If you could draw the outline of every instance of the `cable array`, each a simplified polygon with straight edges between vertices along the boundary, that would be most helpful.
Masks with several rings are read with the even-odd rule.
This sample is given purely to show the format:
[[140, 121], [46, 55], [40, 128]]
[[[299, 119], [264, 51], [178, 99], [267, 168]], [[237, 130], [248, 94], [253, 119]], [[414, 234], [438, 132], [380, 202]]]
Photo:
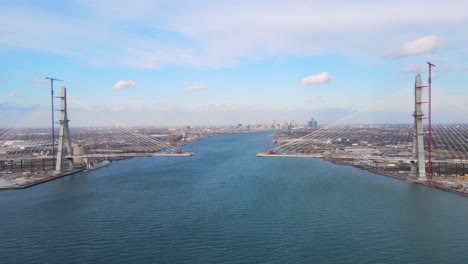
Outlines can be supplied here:
[[[412, 113], [407, 113], [408, 119], [402, 124], [390, 124], [386, 120], [375, 118], [389, 116], [388, 112], [382, 111], [381, 107], [392, 103], [391, 97], [347, 116], [299, 138], [278, 139], [279, 143], [271, 151], [275, 153], [288, 154], [301, 154], [351, 158], [376, 156], [381, 157], [400, 157], [407, 158], [412, 157], [412, 145], [414, 133]], [[468, 156], [468, 126], [466, 122], [456, 120], [456, 116], [440, 112], [433, 116], [432, 133], [433, 154], [434, 160], [442, 160], [451, 159], [466, 160]], [[425, 137], [425, 144], [427, 147], [427, 137]], [[424, 131], [428, 131], [426, 126]]]
[[[124, 124], [112, 120], [111, 123], [118, 124], [111, 127], [74, 127], [70, 128], [72, 143], [75, 149], [80, 155], [97, 154], [106, 154], [110, 155], [114, 154], [131, 153], [149, 154], [161, 151], [175, 152], [176, 147], [168, 142], [159, 139], [149, 134], [146, 128], [138, 127], [130, 127]], [[50, 157], [52, 152], [51, 139], [51, 129], [47, 127], [28, 127], [27, 124], [36, 123], [40, 122], [47, 125], [50, 112], [46, 108], [41, 108], [25, 116], [22, 120], [18, 120], [12, 128], [0, 129], [0, 159], [27, 158], [43, 158]], [[110, 120], [94, 112], [93, 119]], [[56, 126], [54, 133], [58, 135], [59, 128]], [[55, 144], [59, 141], [56, 135]], [[87, 122], [81, 122], [83, 125]]]

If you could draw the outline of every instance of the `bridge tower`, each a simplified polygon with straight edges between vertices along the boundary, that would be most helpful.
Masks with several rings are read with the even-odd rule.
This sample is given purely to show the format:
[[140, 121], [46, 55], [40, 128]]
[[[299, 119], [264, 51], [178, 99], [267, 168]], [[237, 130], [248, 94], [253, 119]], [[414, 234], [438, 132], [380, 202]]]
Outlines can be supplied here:
[[416, 160], [417, 164], [413, 164], [412, 170], [412, 174], [416, 177], [418, 181], [426, 181], [426, 168], [424, 144], [423, 119], [422, 104], [425, 102], [422, 102], [422, 88], [423, 88], [420, 74], [417, 74], [415, 80], [415, 110], [413, 114], [414, 118], [413, 144], [413, 148], [412, 155]]
[[60, 173], [63, 171], [64, 143], [66, 148], [68, 155], [73, 155], [73, 150], [71, 144], [71, 140], [69, 130], [67, 111], [66, 88], [62, 86], [61, 92], [61, 96], [57, 97], [61, 99], [61, 107], [60, 111], [61, 113], [61, 117], [59, 121], [60, 126], [59, 135], [58, 148], [57, 152], [55, 172]]

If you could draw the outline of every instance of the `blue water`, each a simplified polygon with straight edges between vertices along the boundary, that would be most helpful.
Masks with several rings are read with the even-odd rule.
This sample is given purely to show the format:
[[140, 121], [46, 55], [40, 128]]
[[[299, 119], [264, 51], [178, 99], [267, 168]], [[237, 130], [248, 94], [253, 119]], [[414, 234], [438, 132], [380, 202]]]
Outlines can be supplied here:
[[135, 158], [111, 163], [108, 167], [67, 177], [23, 190], [0, 191], [0, 263], [468, 263], [468, 199], [454, 194], [377, 175], [354, 168], [308, 158], [256, 158], [255, 153], [265, 149], [261, 133], [215, 136], [190, 144], [185, 150], [196, 152], [194, 157], [165, 157]]

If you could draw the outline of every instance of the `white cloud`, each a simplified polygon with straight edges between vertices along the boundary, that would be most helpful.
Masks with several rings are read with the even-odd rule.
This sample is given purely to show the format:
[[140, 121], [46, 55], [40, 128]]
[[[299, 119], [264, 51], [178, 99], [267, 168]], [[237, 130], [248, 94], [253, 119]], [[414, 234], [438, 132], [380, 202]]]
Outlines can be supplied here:
[[416, 74], [421, 73], [426, 70], [419, 64], [412, 64], [407, 66], [400, 71], [403, 73], [409, 73]]
[[183, 93], [185, 93], [197, 91], [208, 89], [208, 86], [203, 84], [194, 84], [190, 86], [184, 90], [183, 89]]
[[300, 82], [301, 85], [312, 85], [324, 83], [329, 82], [332, 78], [332, 76], [327, 72], [322, 72], [322, 73], [314, 75], [309, 76], [302, 79]]
[[443, 46], [443, 42], [441, 38], [433, 35], [425, 36], [412, 41], [406, 42], [403, 47], [398, 49], [387, 52], [387, 57], [398, 58], [410, 56], [419, 55], [432, 52], [436, 49]]
[[125, 88], [134, 87], [138, 84], [135, 81], [131, 80], [120, 80], [113, 86], [112, 90], [119, 90]]
[[8, 92], [8, 97], [15, 97], [18, 95], [16, 93], [10, 92], [9, 94]]
[[[468, 14], [465, 1], [404, 1], [400, 0], [374, 1], [347, 1], [331, 0], [313, 4], [308, 1], [253, 0], [249, 1], [193, 1], [188, 0], [156, 1], [149, 0], [119, 1], [110, 5], [105, 1], [80, 0], [73, 12], [60, 12], [48, 11], [26, 4], [20, 8], [0, 3], [2, 36], [0, 45], [43, 51], [80, 59], [96, 65], [127, 65], [140, 68], [155, 68], [163, 66], [185, 64], [218, 67], [235, 65], [240, 59], [252, 57], [260, 58], [274, 54], [313, 55], [325, 53], [379, 55], [384, 51], [400, 45], [410, 36], [417, 34], [423, 29], [432, 28], [434, 34], [454, 41], [449, 42], [462, 47], [467, 40], [466, 34], [459, 33], [468, 31], [467, 25]], [[406, 56], [423, 51], [410, 45], [399, 50], [394, 56]], [[58, 36], [69, 41], [58, 41]], [[422, 50], [433, 50], [430, 45]], [[120, 27], [129, 23], [132, 27]], [[153, 36], [172, 36], [167, 38]], [[338, 1], [340, 8], [336, 8]]]

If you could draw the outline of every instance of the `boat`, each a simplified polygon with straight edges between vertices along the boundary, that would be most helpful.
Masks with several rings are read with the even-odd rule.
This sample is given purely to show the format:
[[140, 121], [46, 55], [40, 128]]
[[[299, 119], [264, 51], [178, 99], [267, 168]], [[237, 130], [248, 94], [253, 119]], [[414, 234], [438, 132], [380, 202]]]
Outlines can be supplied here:
[[98, 163], [92, 164], [94, 163], [88, 163], [87, 165], [87, 169], [85, 170], [93, 170], [101, 168], [109, 165], [110, 163], [110, 161], [109, 160], [105, 160], [103, 161]]

